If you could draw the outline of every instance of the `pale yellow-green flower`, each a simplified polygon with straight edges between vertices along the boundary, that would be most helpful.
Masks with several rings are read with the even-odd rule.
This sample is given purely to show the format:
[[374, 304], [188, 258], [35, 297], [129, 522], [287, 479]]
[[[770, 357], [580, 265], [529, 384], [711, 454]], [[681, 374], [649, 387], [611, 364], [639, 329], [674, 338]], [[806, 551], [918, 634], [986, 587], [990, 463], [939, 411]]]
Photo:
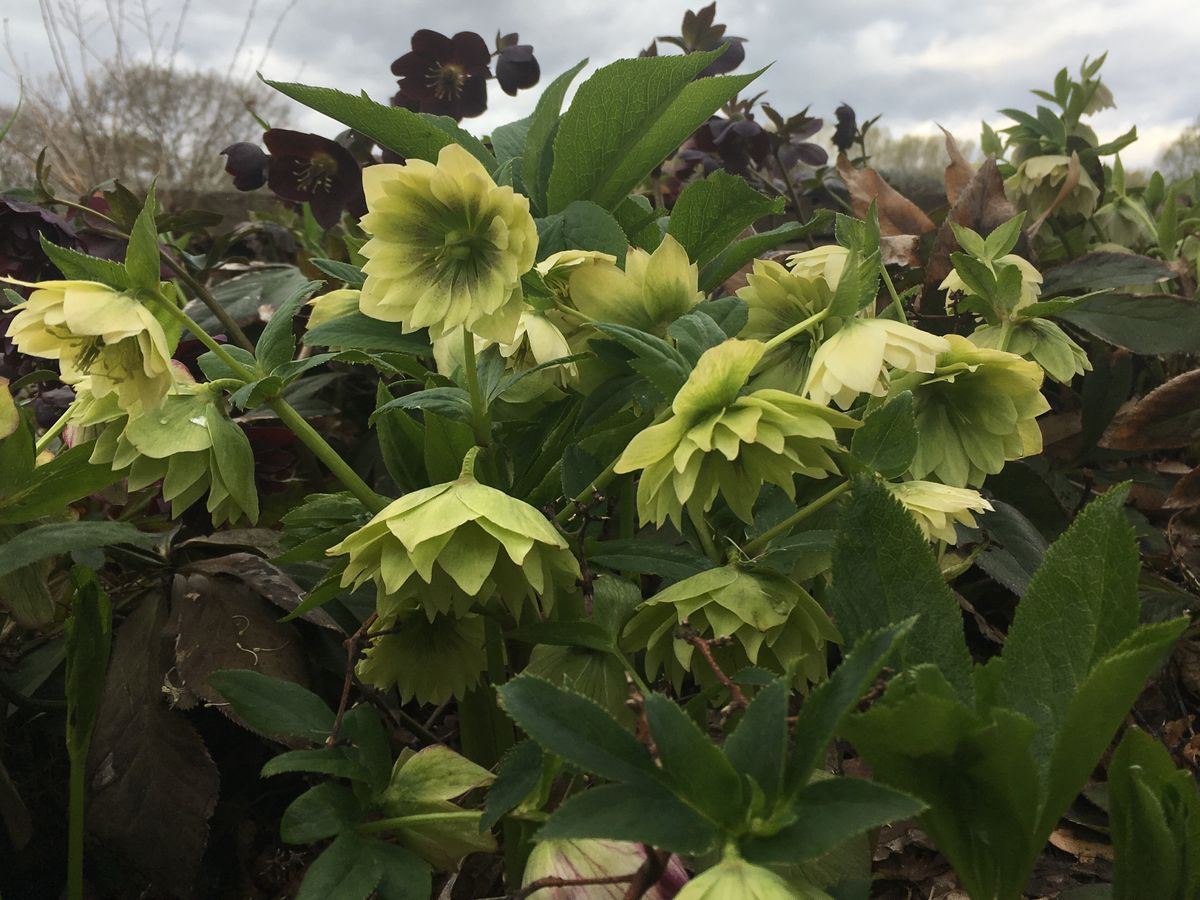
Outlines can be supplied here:
[[135, 491], [161, 481], [162, 498], [171, 504], [172, 515], [176, 517], [207, 493], [207, 506], [215, 526], [245, 518], [252, 524], [257, 521], [259, 510], [252, 449], [243, 431], [228, 418], [218, 393], [206, 384], [175, 382], [158, 409], [135, 417], [128, 416], [109, 394], [97, 398], [91, 390], [89, 378], [79, 384], [71, 420], [73, 444], [96, 439], [89, 462], [110, 466], [113, 471], [126, 471], [128, 490]]
[[[1085, 351], [1055, 323], [1044, 318], [1019, 318], [1011, 326], [1006, 349], [1010, 352], [1034, 361], [1054, 380], [1065, 384], [1092, 368], [1090, 361]], [[970, 336], [970, 340], [978, 346], [999, 350], [1003, 335], [1003, 327], [999, 325], [983, 325]]]
[[595, 266], [616, 267], [616, 256], [598, 251], [572, 249], [555, 252], [536, 264], [535, 269], [541, 275], [546, 286], [560, 299], [565, 299], [569, 293], [569, 285], [572, 275], [579, 270]]
[[[754, 260], [752, 272], [747, 276], [747, 285], [737, 291], [737, 296], [747, 304], [747, 321], [740, 334], [744, 338], [767, 341], [828, 307], [834, 293], [825, 279], [819, 275], [794, 273], [775, 261]], [[820, 326], [806, 331], [768, 353], [754, 375], [754, 387], [770, 387], [797, 393], [802, 389], [812, 346], [820, 338]]]
[[[1015, 173], [1005, 181], [1006, 193], [1018, 209], [1028, 211], [1030, 219], [1037, 219], [1052, 206], [1067, 180], [1072, 158], [1065, 155], [1041, 155], [1027, 158], [1019, 164]], [[1093, 212], [1101, 193], [1084, 168], [1080, 167], [1078, 181], [1058, 208], [1057, 212], [1087, 216]]]
[[825, 642], [841, 640], [827, 614], [805, 590], [786, 577], [764, 570], [753, 572], [729, 565], [705, 571], [676, 583], [643, 603], [624, 629], [623, 643], [631, 649], [646, 648], [646, 672], [653, 678], [662, 669], [678, 689], [687, 673], [706, 684], [715, 681], [711, 666], [695, 652], [695, 646], [675, 635], [684, 622], [704, 637], [720, 642], [711, 649], [722, 670], [733, 672], [753, 665], [792, 675], [800, 690], [825, 678]]
[[483, 618], [478, 615], [435, 615], [431, 620], [420, 607], [410, 611], [381, 616], [371, 628], [371, 633], [383, 632], [372, 640], [357, 669], [358, 676], [364, 681], [386, 690], [395, 686], [404, 704], [414, 699], [423, 704], [440, 704], [452, 698], [461, 698], [478, 684], [487, 664]]
[[[1007, 254], [993, 261], [982, 259], [978, 261], [987, 267], [992, 273], [996, 275], [996, 263], [1012, 265], [1019, 269], [1022, 281], [1021, 296], [1015, 308], [1019, 309], [1036, 302], [1039, 298], [1043, 277], [1039, 270], [1023, 257], [1015, 254]], [[940, 289], [950, 292], [972, 293], [957, 271], [952, 269], [939, 285]]]
[[931, 375], [913, 375], [896, 381], [892, 387], [913, 390], [915, 418], [920, 439], [910, 472], [918, 480], [934, 474], [940, 482], [954, 486], [980, 486], [987, 475], [1001, 471], [1006, 461], [1040, 453], [1043, 441], [1036, 418], [1050, 408], [1041, 391], [1043, 368], [1012, 353], [978, 347], [965, 337], [949, 334], [950, 351], [939, 357], [937, 370]]
[[993, 510], [992, 505], [975, 490], [950, 486], [928, 481], [909, 481], [898, 483], [887, 483], [886, 487], [904, 506], [914, 518], [928, 540], [939, 540], [954, 545], [957, 540], [955, 524], [960, 523], [968, 527], [975, 527], [976, 521], [973, 514]]
[[826, 282], [831, 290], [836, 289], [850, 252], [845, 248], [835, 244], [822, 246], [791, 255], [787, 260], [788, 265], [793, 273], [799, 276], [812, 279], [821, 278]]
[[[544, 878], [558, 878], [568, 882], [626, 875], [637, 871], [646, 861], [646, 852], [642, 845], [633, 842], [599, 839], [547, 840], [536, 843], [526, 862], [522, 882], [524, 887]], [[627, 893], [628, 883], [604, 885], [567, 885], [543, 888], [533, 897], [543, 900], [621, 900]], [[647, 900], [670, 900], [689, 878], [678, 855], [670, 855], [662, 877], [641, 896]]]
[[42, 358], [58, 360], [62, 381], [73, 385], [90, 376], [91, 392], [99, 397], [114, 393], [121, 408], [134, 414], [158, 408], [174, 382], [171, 364], [171, 346], [162, 325], [145, 305], [136, 298], [98, 283], [79, 281], [46, 281], [30, 285], [35, 289], [27, 300], [16, 307], [17, 314], [9, 325], [8, 334], [20, 352]]
[[888, 368], [911, 372], [932, 373], [936, 367], [938, 354], [948, 351], [950, 346], [946, 339], [920, 330], [910, 325], [888, 319], [868, 319], [851, 318], [843, 320], [841, 328], [819, 346], [811, 362], [805, 392], [813, 401], [824, 405], [832, 399], [837, 406], [847, 410], [863, 392], [880, 397], [888, 391]]
[[838, 447], [834, 429], [859, 427], [857, 421], [824, 405], [779, 390], [763, 389], [739, 396], [749, 375], [764, 355], [765, 345], [755, 341], [729, 340], [705, 352], [672, 402], [671, 417], [642, 431], [632, 439], [614, 468], [617, 473], [643, 470], [638, 482], [637, 503], [640, 521], [661, 524], [669, 519], [681, 528], [683, 505], [709, 510], [719, 492], [737, 516], [748, 523], [752, 518], [752, 509], [764, 482], [774, 483], [793, 498], [795, 475], [822, 478], [838, 469], [829, 453]]
[[307, 302], [311, 308], [306, 328], [310, 329], [359, 311], [361, 290], [355, 289], [337, 289], [315, 297]]
[[476, 603], [498, 595], [517, 616], [528, 601], [540, 598], [543, 611], [552, 609], [557, 592], [572, 589], [579, 576], [579, 567], [564, 538], [538, 510], [465, 474], [457, 480], [409, 493], [387, 506], [367, 524], [327, 551], [328, 555], [349, 555], [342, 581], [344, 588], [373, 579], [379, 588], [379, 614], [384, 617], [409, 611], [416, 604], [431, 618], [437, 614], [466, 615]]
[[572, 305], [589, 319], [599, 322], [625, 325], [662, 336], [673, 321], [686, 313], [704, 298], [699, 286], [697, 265], [690, 262], [686, 251], [672, 236], [666, 235], [652, 254], [637, 248], [629, 248], [624, 269], [600, 259], [575, 268], [569, 278], [569, 294]]
[[440, 151], [437, 164], [411, 159], [404, 165], [379, 164], [362, 170], [368, 212], [360, 224], [372, 237], [360, 251], [368, 260], [362, 268], [367, 277], [360, 298], [361, 312], [374, 318], [401, 323], [405, 332], [427, 327], [433, 339], [461, 325], [499, 343], [512, 340], [523, 305], [520, 279], [534, 264], [538, 238], [527, 198], [506, 187], [497, 186], [481, 163], [458, 144], [449, 144]]
[[828, 893], [814, 890], [802, 894], [779, 875], [769, 869], [749, 863], [734, 854], [727, 854], [720, 862], [690, 881], [677, 896], [675, 900], [828, 900]]

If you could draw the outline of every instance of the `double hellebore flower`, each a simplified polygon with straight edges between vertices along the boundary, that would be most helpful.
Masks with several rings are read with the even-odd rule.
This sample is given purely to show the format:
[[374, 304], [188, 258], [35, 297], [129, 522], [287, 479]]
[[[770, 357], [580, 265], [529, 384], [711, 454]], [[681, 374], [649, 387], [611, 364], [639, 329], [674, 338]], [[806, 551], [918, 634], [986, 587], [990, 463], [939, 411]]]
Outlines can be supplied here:
[[[748, 305], [747, 321], [739, 336], [745, 338], [767, 341], [828, 307], [834, 292], [822, 276], [797, 274], [774, 261], [755, 259], [746, 284], [735, 293]], [[809, 352], [817, 338], [817, 330], [808, 330], [769, 352], [754, 379], [755, 387], [774, 387], [796, 393], [802, 390]]]
[[910, 472], [918, 480], [932, 474], [942, 483], [954, 486], [980, 486], [987, 475], [999, 472], [1007, 461], [1039, 453], [1042, 448], [1042, 437], [1036, 418], [1050, 408], [1040, 391], [1044, 372], [1039, 365], [1007, 352], [977, 347], [966, 338], [949, 334], [950, 351], [939, 356], [937, 370], [931, 375], [917, 374], [895, 381], [892, 389], [912, 389], [916, 422], [921, 438]]
[[822, 478], [838, 470], [828, 451], [838, 448], [834, 428], [856, 428], [859, 423], [844, 414], [781, 390], [763, 389], [740, 395], [749, 375], [762, 358], [766, 346], [754, 341], [730, 340], [706, 351], [673, 401], [670, 418], [635, 435], [614, 467], [617, 474], [643, 469], [638, 485], [637, 503], [640, 520], [661, 525], [668, 519], [681, 528], [684, 505], [708, 511], [719, 492], [739, 519], [752, 521], [752, 508], [764, 481], [776, 484], [793, 498], [795, 475]]
[[435, 615], [431, 620], [420, 608], [408, 612], [382, 617], [371, 627], [371, 632], [387, 632], [372, 641], [357, 669], [358, 676], [364, 681], [385, 690], [396, 687], [404, 704], [414, 699], [423, 704], [440, 704], [452, 698], [461, 698], [478, 683], [487, 665], [483, 619], [478, 615]]
[[114, 393], [120, 408], [135, 415], [158, 407], [175, 381], [171, 363], [171, 341], [151, 310], [136, 298], [98, 283], [79, 281], [47, 281], [24, 285], [35, 289], [26, 301], [14, 308], [17, 312], [7, 332], [20, 353], [59, 361], [62, 381], [73, 385], [90, 376], [90, 391], [99, 398]]
[[711, 683], [715, 678], [711, 667], [677, 631], [686, 625], [707, 639], [720, 642], [711, 651], [723, 670], [736, 671], [755, 664], [782, 673], [795, 672], [798, 689], [825, 678], [825, 642], [840, 640], [837, 630], [816, 601], [801, 587], [784, 576], [762, 570], [753, 573], [731, 565], [705, 571], [672, 585], [643, 603], [627, 625], [622, 639], [629, 647], [646, 648], [646, 670], [653, 679], [663, 669], [678, 689], [689, 670], [700, 682]]
[[624, 270], [598, 258], [590, 265], [580, 265], [570, 274], [569, 291], [572, 305], [589, 319], [600, 322], [624, 325], [661, 336], [665, 335], [667, 326], [705, 298], [699, 287], [697, 266], [690, 261], [684, 248], [671, 235], [666, 235], [652, 254], [638, 248], [629, 248]]
[[90, 462], [109, 466], [115, 471], [127, 470], [128, 490], [135, 491], [161, 481], [163, 498], [171, 504], [173, 518], [208, 493], [207, 510], [211, 513], [214, 527], [243, 518], [256, 523], [259, 511], [252, 450], [243, 430], [229, 419], [217, 394], [207, 385], [176, 382], [158, 410], [134, 417], [127, 416], [109, 397], [95, 397], [86, 381], [80, 385], [71, 422], [73, 441], [77, 443], [96, 438]]
[[[1068, 179], [1071, 166], [1071, 158], [1064, 155], [1041, 155], [1026, 159], [1019, 164], [1015, 173], [1005, 181], [1005, 191], [1018, 209], [1027, 211], [1031, 219], [1039, 218], [1046, 210], [1051, 208]], [[1088, 216], [1093, 212], [1101, 193], [1084, 168], [1078, 165], [1078, 180], [1065, 199], [1057, 208], [1058, 212]]]
[[904, 371], [931, 373], [936, 369], [938, 354], [950, 350], [950, 345], [944, 338], [924, 332], [908, 324], [886, 319], [846, 318], [836, 333], [822, 343], [813, 356], [805, 392], [813, 401], [825, 405], [831, 398], [841, 409], [848, 409], [861, 393], [884, 396], [888, 389], [888, 373], [884, 365]]
[[357, 585], [374, 578], [379, 590], [380, 617], [398, 615], [419, 606], [430, 619], [436, 614], [466, 615], [475, 603], [498, 595], [517, 616], [527, 601], [540, 597], [543, 610], [552, 609], [557, 591], [572, 588], [579, 576], [579, 567], [564, 538], [542, 514], [527, 504], [476, 481], [470, 473], [475, 453], [470, 452], [459, 479], [406, 494], [382, 510], [369, 523], [326, 552], [330, 555], [349, 554], [341, 586]]
[[[536, 843], [527, 860], [522, 881], [523, 888], [544, 878], [557, 878], [569, 881], [621, 876], [634, 873], [645, 863], [646, 853], [642, 845], [632, 842], [601, 839], [582, 839], [578, 840], [547, 840]], [[536, 893], [544, 900], [622, 900], [628, 889], [627, 883], [604, 885], [570, 885], [544, 888]], [[672, 853], [660, 879], [643, 894], [644, 900], [673, 900], [682, 886], [689, 880], [680, 858]]]
[[[1007, 350], [1019, 356], [1032, 360], [1042, 367], [1053, 380], [1065, 384], [1070, 383], [1075, 376], [1091, 370], [1092, 366], [1085, 351], [1055, 323], [1040, 317], [1018, 318], [1013, 324], [1008, 337]], [[976, 346], [999, 350], [1004, 328], [1000, 325], [984, 325], [970, 335], [970, 339]]]
[[448, 116], [456, 120], [481, 115], [487, 108], [486, 80], [491, 77], [490, 65], [491, 53], [484, 39], [475, 32], [460, 32], [450, 37], [429, 29], [415, 31], [411, 39], [411, 51], [392, 62], [391, 72], [399, 78], [399, 105], [406, 105], [422, 112]]
[[901, 503], [916, 521], [927, 540], [939, 540], [954, 545], [957, 541], [955, 524], [960, 523], [968, 527], [975, 527], [976, 523], [973, 513], [993, 510], [993, 506], [976, 491], [969, 489], [949, 486], [927, 481], [907, 481], [898, 483], [885, 483], [886, 487]]
[[449, 144], [440, 151], [437, 164], [412, 159], [405, 165], [384, 164], [368, 167], [363, 173], [368, 212], [360, 224], [373, 237], [363, 246], [365, 281], [361, 296], [361, 311], [372, 318], [402, 323], [405, 333], [428, 327], [433, 340], [460, 326], [498, 343], [512, 342], [523, 307], [520, 277], [534, 265], [538, 236], [527, 198], [506, 187], [498, 187], [481, 163], [458, 144]]
[[850, 252], [846, 248], [836, 245], [825, 245], [790, 255], [786, 261], [793, 274], [807, 278], [823, 278], [831, 290], [836, 289]]

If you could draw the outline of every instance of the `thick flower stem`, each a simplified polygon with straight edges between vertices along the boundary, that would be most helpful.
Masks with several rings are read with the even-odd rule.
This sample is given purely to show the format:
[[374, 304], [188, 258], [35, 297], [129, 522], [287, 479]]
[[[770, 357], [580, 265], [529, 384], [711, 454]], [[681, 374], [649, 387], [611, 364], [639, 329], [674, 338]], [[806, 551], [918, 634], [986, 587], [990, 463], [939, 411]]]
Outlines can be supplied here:
[[1014, 328], [1014, 319], [1005, 317], [1002, 322], [1000, 335], [997, 349], [1001, 351], [1007, 351], [1012, 335]]
[[84, 817], [86, 752], [78, 754], [72, 754], [70, 760], [69, 781], [68, 855], [66, 900], [83, 900]]
[[830, 315], [830, 309], [826, 308], [792, 326], [769, 340], [765, 344], [767, 352], [785, 343], [800, 334], [814, 327]]
[[786, 533], [793, 527], [831, 503], [850, 488], [850, 482], [846, 481], [839, 484], [812, 502], [801, 508], [780, 523], [764, 532], [756, 538], [747, 543], [742, 549], [747, 556], [752, 556], [762, 550], [774, 539]]
[[489, 414], [480, 389], [474, 343], [474, 335], [464, 327], [463, 334], [464, 370], [468, 384], [472, 413], [472, 422], [476, 443], [480, 447], [488, 447], [491, 437], [491, 427]]
[[892, 302], [892, 306], [895, 312], [897, 321], [903, 322], [907, 322], [907, 316], [900, 298], [885, 264], [881, 259], [879, 263], [879, 268], [883, 281], [886, 286]]
[[65, 412], [38, 438], [35, 447], [35, 455], [38, 455], [45, 451], [48, 447], [62, 432], [68, 424], [72, 412], [73, 406], [69, 406]]
[[697, 535], [704, 553], [715, 564], [720, 565], [722, 561], [713, 539], [712, 533], [703, 517], [703, 511], [695, 504], [689, 502], [686, 506], [687, 513]]
[[[327, 466], [332, 474], [373, 513], [377, 513], [387, 505], [387, 501], [374, 492], [320, 434], [282, 397], [276, 396], [266, 402], [282, 422]], [[236, 359], [197, 323], [173, 302], [159, 296], [160, 306], [171, 314], [178, 322], [194, 334], [197, 339], [240, 378], [247, 382], [253, 381], [257, 376], [255, 372]]]

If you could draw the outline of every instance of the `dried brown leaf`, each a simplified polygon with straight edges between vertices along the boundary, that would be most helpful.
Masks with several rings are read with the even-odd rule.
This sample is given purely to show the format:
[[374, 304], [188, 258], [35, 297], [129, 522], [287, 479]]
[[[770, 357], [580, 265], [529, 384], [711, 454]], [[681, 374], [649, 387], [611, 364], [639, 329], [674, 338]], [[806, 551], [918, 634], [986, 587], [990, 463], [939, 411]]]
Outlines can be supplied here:
[[881, 260], [885, 265], [916, 266], [920, 264], [918, 253], [920, 239], [919, 235], [892, 235], [881, 237], [880, 249], [881, 253]]
[[1163, 506], [1173, 509], [1191, 508], [1200, 505], [1200, 467], [1191, 470], [1178, 480]]
[[921, 235], [934, 230], [936, 226], [918, 206], [893, 188], [871, 167], [859, 169], [854, 168], [845, 153], [840, 153], [837, 162], [837, 169], [850, 194], [854, 214], [860, 218], [865, 218], [872, 202], [876, 203], [881, 236], [903, 235]]
[[1200, 438], [1200, 369], [1195, 369], [1171, 379], [1131, 406], [1123, 407], [1118, 412], [1100, 439], [1099, 446], [1110, 449], [1140, 451], [1186, 447]]
[[[287, 612], [295, 610], [305, 596], [303, 589], [278, 567], [256, 555], [247, 553], [233, 553], [227, 555], [190, 563], [180, 570], [186, 573], [197, 573], [227, 577], [241, 581], [262, 597]], [[326, 611], [318, 608], [304, 614], [301, 618], [315, 625], [340, 632], [341, 628]]]
[[945, 137], [945, 145], [950, 161], [945, 170], [944, 180], [946, 193], [949, 207], [954, 207], [962, 193], [975, 175], [975, 170], [965, 158], [952, 134], [946, 128], [939, 126]]
[[216, 806], [220, 778], [203, 742], [182, 713], [169, 711], [164, 704], [164, 680], [170, 657], [169, 645], [163, 640], [166, 606], [153, 592], [145, 596], [117, 632], [87, 766], [88, 808], [87, 827], [97, 841], [159, 888], [180, 896], [190, 896], [208, 838], [208, 820]]

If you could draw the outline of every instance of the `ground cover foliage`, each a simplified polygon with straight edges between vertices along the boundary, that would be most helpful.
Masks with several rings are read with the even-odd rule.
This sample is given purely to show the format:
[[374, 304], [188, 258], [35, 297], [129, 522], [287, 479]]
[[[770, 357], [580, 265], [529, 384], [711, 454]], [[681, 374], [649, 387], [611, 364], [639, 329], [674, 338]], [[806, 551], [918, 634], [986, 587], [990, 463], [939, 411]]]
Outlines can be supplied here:
[[[1065, 70], [1001, 131], [984, 127], [975, 164], [947, 132], [944, 202], [916, 204], [871, 165], [871, 120], [839, 107], [829, 153], [816, 115], [778, 112], [755, 88], [743, 39], [725, 34], [712, 5], [633, 58], [542, 77], [533, 48], [512, 35], [418, 33], [392, 68], [400, 90], [388, 104], [318, 86], [266, 81], [281, 94], [345, 124], [337, 139], [278, 129], [224, 151], [233, 187], [274, 193], [278, 205], [239, 225], [110, 183], [81, 198], [55, 195], [45, 165], [0, 201], [4, 352], [0, 389], [0, 894], [7, 897], [597, 898], [1200, 897], [1196, 638], [1197, 546], [1200, 179], [1127, 178], [1118, 155], [1137, 133], [1101, 138], [1087, 122], [1114, 99], [1101, 79], [1104, 56]], [[475, 136], [490, 85], [542, 92], [530, 116]]]

